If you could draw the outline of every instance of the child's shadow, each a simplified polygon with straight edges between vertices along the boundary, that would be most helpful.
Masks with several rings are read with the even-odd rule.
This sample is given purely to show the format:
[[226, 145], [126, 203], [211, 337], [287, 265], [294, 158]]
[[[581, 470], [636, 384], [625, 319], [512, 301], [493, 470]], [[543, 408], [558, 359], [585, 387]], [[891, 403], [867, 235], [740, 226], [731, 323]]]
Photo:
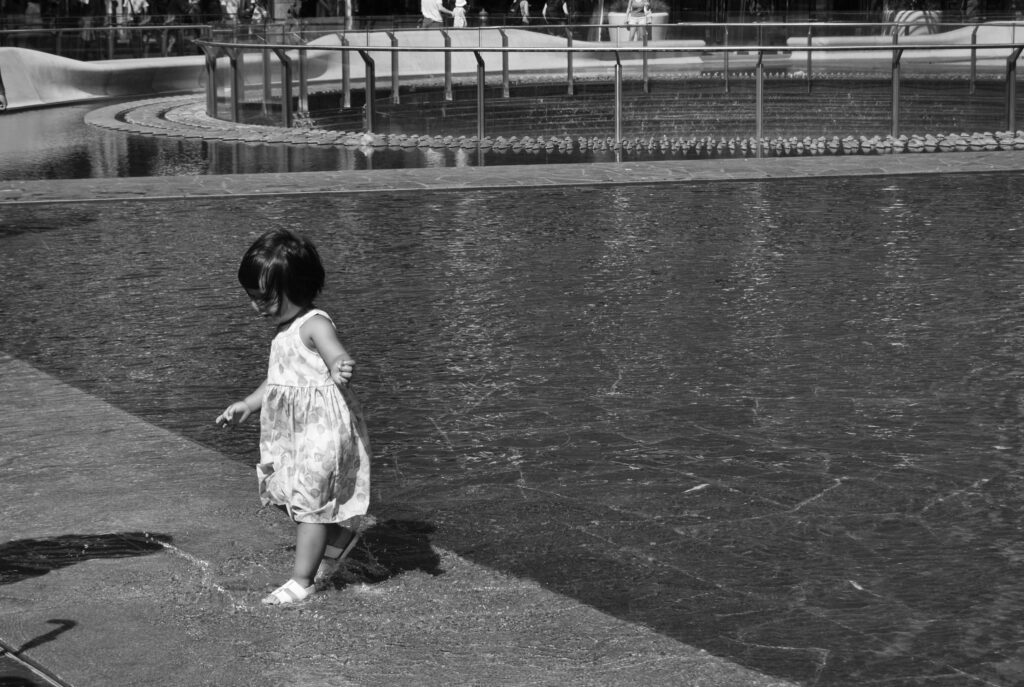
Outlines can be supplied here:
[[43, 575], [51, 571], [88, 560], [100, 558], [122, 558], [146, 555], [163, 550], [164, 544], [172, 541], [171, 536], [141, 532], [122, 532], [97, 535], [64, 535], [50, 538], [14, 540], [0, 545], [0, 585], [11, 584], [26, 579]]
[[389, 520], [378, 522], [361, 532], [360, 541], [331, 580], [331, 584], [337, 589], [353, 583], [378, 583], [405, 572], [418, 570], [434, 576], [444, 573], [440, 568], [440, 557], [431, 547], [428, 536], [435, 529], [433, 525], [418, 521]]

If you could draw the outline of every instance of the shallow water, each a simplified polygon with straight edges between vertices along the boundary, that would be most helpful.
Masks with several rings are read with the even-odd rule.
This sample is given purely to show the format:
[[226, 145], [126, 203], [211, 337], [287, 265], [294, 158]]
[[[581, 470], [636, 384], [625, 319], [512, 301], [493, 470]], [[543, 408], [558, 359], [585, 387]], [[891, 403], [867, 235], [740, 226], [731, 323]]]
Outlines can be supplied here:
[[437, 544], [760, 670], [809, 684], [1014, 685], [1024, 681], [1022, 563], [1021, 387], [1024, 321], [1020, 275], [1024, 266], [1024, 174], [803, 180], [659, 186], [139, 202], [6, 207], [0, 219], [1, 349], [140, 416], [251, 464], [255, 460], [256, 426], [222, 433], [212, 421], [225, 404], [259, 383], [271, 333], [254, 316], [233, 275], [241, 254], [260, 229], [283, 225], [308, 232], [326, 257], [329, 283], [320, 305], [333, 314], [359, 364], [356, 388], [367, 410], [375, 452], [374, 512], [433, 523]]

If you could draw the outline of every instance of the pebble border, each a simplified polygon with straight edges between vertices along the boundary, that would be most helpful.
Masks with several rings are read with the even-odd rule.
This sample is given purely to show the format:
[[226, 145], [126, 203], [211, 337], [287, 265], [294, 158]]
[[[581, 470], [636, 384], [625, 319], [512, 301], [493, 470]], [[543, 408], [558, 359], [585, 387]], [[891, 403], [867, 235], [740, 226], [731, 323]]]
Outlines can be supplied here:
[[[190, 95], [166, 97], [106, 106], [85, 114], [86, 124], [135, 134], [258, 144], [293, 144], [366, 149], [389, 148], [446, 148], [483, 149], [498, 152], [539, 152], [617, 151], [694, 156], [714, 155], [743, 157], [756, 154], [757, 138], [691, 138], [667, 137], [628, 138], [617, 142], [613, 137], [538, 136], [534, 137], [419, 136], [406, 134], [375, 134], [363, 132], [342, 132], [315, 128], [303, 122], [292, 128], [231, 122], [209, 117], [205, 111], [205, 96]], [[762, 144], [771, 156], [863, 154], [1013, 150], [1024, 150], [1024, 130], [1011, 131], [889, 136], [776, 137], [762, 140]]]

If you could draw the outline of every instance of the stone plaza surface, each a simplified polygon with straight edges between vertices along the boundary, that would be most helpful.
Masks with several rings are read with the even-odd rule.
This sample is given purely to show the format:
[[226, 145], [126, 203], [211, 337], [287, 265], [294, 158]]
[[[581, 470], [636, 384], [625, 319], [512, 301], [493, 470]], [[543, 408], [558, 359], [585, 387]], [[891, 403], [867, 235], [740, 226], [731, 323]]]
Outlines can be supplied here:
[[[501, 574], [431, 545], [427, 535], [403, 525], [401, 513], [376, 513], [380, 522], [354, 556], [349, 583], [293, 610], [264, 609], [257, 601], [288, 566], [291, 529], [284, 520], [257, 508], [250, 471], [207, 448], [140, 420], [17, 359], [0, 357], [2, 394], [8, 401], [0, 414], [0, 463], [5, 531], [0, 640], [71, 685], [243, 685], [260, 683], [290, 685], [557, 684], [602, 685], [786, 685], [641, 626], [623, 621], [527, 580]], [[359, 172], [0, 182], [0, 205], [27, 205], [179, 198], [228, 198], [273, 194], [370, 193], [390, 191], [621, 185], [835, 176], [997, 172], [1024, 169], [1024, 155], [1012, 152], [784, 159]]]
[[250, 471], [208, 449], [142, 421], [9, 356], [0, 356], [0, 391], [6, 401], [0, 413], [0, 464], [4, 541], [0, 546], [0, 639], [8, 650], [43, 667], [58, 684], [108, 686], [257, 685], [682, 685], [779, 687], [789, 683], [760, 675], [637, 625], [619, 620], [529, 581], [509, 577], [429, 546], [425, 537], [383, 521], [354, 552], [350, 583], [288, 610], [260, 606], [259, 600], [287, 568], [292, 529], [284, 519], [259, 509]]

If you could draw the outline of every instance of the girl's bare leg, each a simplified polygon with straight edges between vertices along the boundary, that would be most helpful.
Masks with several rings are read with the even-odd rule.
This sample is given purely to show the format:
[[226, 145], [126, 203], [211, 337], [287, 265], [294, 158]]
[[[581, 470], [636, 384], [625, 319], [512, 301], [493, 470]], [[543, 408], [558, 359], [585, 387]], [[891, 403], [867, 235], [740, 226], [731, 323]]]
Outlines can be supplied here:
[[296, 548], [292, 578], [304, 588], [311, 586], [316, 572], [328, 541], [329, 526], [323, 523], [297, 523]]
[[327, 539], [327, 545], [344, 550], [356, 535], [355, 531], [336, 524], [330, 524], [326, 526], [328, 528]]

